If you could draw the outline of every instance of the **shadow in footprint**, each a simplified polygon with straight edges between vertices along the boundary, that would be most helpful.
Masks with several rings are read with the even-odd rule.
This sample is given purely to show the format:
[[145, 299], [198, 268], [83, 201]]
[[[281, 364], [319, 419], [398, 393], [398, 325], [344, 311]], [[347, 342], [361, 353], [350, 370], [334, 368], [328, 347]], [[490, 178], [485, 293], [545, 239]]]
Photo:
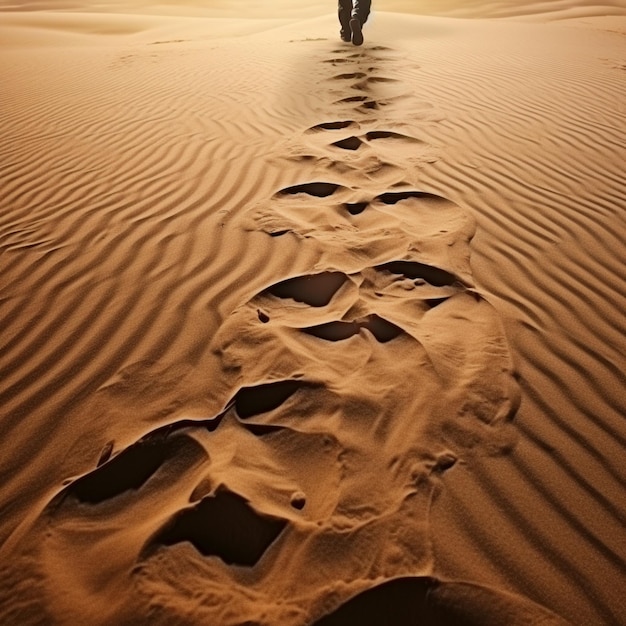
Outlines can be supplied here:
[[367, 100], [368, 100], [368, 96], [352, 96], [344, 98], [343, 98], [337, 101], [337, 103], [342, 103], [363, 102]]
[[316, 197], [327, 197], [333, 194], [340, 186], [339, 184], [323, 182], [312, 182], [288, 187], [279, 191], [277, 195], [293, 195], [302, 193]]
[[357, 202], [355, 203], [345, 203], [344, 206], [349, 213], [354, 216], [360, 214], [367, 208], [368, 204], [367, 202]]
[[420, 143], [420, 140], [413, 137], [390, 131], [368, 131], [365, 136], [368, 141], [383, 139], [400, 139], [407, 142], [415, 142]]
[[78, 479], [68, 486], [62, 493], [81, 502], [96, 505], [132, 490], [138, 490], [170, 459], [182, 454], [190, 458], [197, 447], [196, 442], [185, 436], [172, 434], [177, 430], [190, 426], [202, 427], [212, 431], [220, 424], [222, 414], [213, 420], [206, 422], [197, 422], [186, 420], [156, 430], [88, 474]]
[[296, 380], [283, 380], [246, 387], [242, 387], [236, 394], [234, 400], [235, 409], [237, 414], [241, 419], [245, 419], [274, 410], [282, 404], [298, 390], [307, 384]]
[[385, 192], [374, 199], [388, 205], [397, 203], [401, 201], [412, 198], [445, 201], [445, 199], [440, 196], [426, 192], [416, 191], [405, 191], [403, 192]]
[[345, 73], [337, 75], [333, 77], [333, 80], [348, 80], [365, 78], [366, 74], [362, 72], [354, 72], [352, 73]]
[[431, 577], [404, 577], [390, 580], [367, 590], [350, 599], [334, 611], [315, 622], [312, 626], [342, 626], [356, 624], [360, 626], [475, 626], [526, 626], [530, 624], [566, 624], [562, 620], [545, 608], [528, 600], [494, 589], [470, 583], [442, 581]]
[[320, 325], [303, 329], [303, 332], [321, 339], [335, 342], [345, 340], [360, 333], [361, 329], [368, 329], [376, 339], [381, 343], [385, 343], [392, 340], [403, 332], [400, 328], [376, 315], [372, 315], [365, 319], [351, 322], [335, 321]]
[[427, 598], [430, 590], [437, 582], [433, 579], [425, 577], [397, 579], [387, 582], [361, 593], [348, 601], [332, 613], [315, 622], [314, 626], [344, 626], [348, 624], [357, 624], [361, 626], [414, 626], [418, 624], [422, 626], [448, 626], [449, 622], [437, 622], [433, 621], [436, 616], [429, 611]]
[[385, 77], [380, 77], [374, 76], [369, 78], [368, 77], [367, 82], [372, 83], [382, 83], [399, 82], [398, 79]]
[[359, 138], [355, 136], [351, 136], [342, 140], [332, 143], [332, 145], [341, 149], [347, 150], [354, 151], [358, 150], [364, 144]]
[[349, 120], [344, 121], [326, 122], [312, 127], [310, 130], [314, 131], [325, 130], [337, 130], [344, 129], [352, 125], [356, 122]]
[[216, 556], [229, 565], [255, 566], [286, 525], [286, 520], [260, 514], [252, 508], [244, 498], [230, 491], [219, 490], [215, 495], [204, 498], [198, 505], [180, 512], [166, 525], [150, 543], [148, 550], [154, 549], [161, 545], [167, 546], [188, 541], [204, 556]]
[[268, 288], [266, 292], [280, 298], [291, 299], [316, 307], [326, 306], [342, 285], [348, 280], [346, 275], [340, 272], [323, 272], [318, 274], [308, 275], [291, 278], [281, 282]]
[[139, 489], [163, 464], [170, 455], [172, 450], [172, 442], [162, 437], [138, 443], [126, 450], [95, 471], [79, 479], [67, 488], [67, 495], [73, 496], [81, 502], [92, 504], [97, 504], [121, 494], [132, 489]]
[[409, 261], [393, 261], [376, 267], [375, 270], [389, 272], [393, 274], [404, 276], [412, 280], [423, 280], [434, 286], [449, 286], [453, 285], [457, 282], [457, 278], [452, 274], [442, 269], [417, 262]]

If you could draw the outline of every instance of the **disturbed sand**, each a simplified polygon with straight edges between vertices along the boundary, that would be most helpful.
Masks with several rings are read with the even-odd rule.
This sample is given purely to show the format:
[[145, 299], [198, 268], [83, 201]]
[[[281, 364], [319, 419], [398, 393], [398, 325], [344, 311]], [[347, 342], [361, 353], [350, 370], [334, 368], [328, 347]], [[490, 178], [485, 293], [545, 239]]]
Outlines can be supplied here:
[[625, 251], [626, 3], [559, 2], [512, 4], [380, 2], [367, 25], [362, 48], [339, 42], [337, 19], [326, 3], [251, 5], [241, 2], [175, 5], [0, 2], [0, 244], [1, 290], [0, 407], [0, 621], [4, 624], [179, 624], [297, 626], [344, 624], [625, 624], [625, 546]]

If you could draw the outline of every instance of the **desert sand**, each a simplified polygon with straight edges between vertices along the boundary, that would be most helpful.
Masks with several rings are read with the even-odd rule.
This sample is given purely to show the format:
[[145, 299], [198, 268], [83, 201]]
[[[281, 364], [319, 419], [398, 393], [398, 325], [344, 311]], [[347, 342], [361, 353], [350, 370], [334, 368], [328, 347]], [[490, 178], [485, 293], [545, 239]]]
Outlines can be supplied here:
[[224, 626], [626, 624], [626, 389], [626, 188], [626, 2], [441, 2], [375, 1], [362, 47], [340, 42], [334, 3], [188, 2], [165, 4], [49, 0], [44, 2], [0, 2], [0, 435], [0, 624], [193, 624]]

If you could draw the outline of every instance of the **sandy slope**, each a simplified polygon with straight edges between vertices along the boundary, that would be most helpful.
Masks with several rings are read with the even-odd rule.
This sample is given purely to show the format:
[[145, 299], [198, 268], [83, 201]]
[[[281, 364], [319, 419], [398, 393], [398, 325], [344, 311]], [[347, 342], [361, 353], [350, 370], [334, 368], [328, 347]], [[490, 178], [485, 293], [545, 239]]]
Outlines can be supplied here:
[[624, 5], [567, 3], [465, 5], [439, 4], [442, 13], [478, 17], [522, 16], [523, 20], [457, 19], [376, 13], [361, 49], [337, 42], [335, 18], [313, 3], [299, 16], [286, 7], [262, 20], [240, 18], [236, 5], [182, 6], [174, 19], [172, 7], [57, 4], [1, 3], [0, 122], [2, 181], [0, 220], [2, 349], [0, 614], [2, 623], [78, 623], [336, 624], [356, 623], [501, 624], [552, 623], [623, 624], [624, 502], [624, 185]]

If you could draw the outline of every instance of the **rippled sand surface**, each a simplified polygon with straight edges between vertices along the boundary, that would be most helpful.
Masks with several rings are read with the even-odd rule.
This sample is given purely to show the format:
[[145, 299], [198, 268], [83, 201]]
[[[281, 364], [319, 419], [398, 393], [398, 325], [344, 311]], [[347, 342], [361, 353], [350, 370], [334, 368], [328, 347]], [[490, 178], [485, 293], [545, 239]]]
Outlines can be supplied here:
[[624, 624], [625, 517], [625, 257], [624, 127], [626, 3], [464, 3], [375, 2], [362, 47], [340, 42], [334, 6], [230, 2], [169, 4], [58, 2], [0, 2], [0, 319], [0, 503], [0, 621], [4, 624], [179, 624], [291, 626], [447, 624]]

